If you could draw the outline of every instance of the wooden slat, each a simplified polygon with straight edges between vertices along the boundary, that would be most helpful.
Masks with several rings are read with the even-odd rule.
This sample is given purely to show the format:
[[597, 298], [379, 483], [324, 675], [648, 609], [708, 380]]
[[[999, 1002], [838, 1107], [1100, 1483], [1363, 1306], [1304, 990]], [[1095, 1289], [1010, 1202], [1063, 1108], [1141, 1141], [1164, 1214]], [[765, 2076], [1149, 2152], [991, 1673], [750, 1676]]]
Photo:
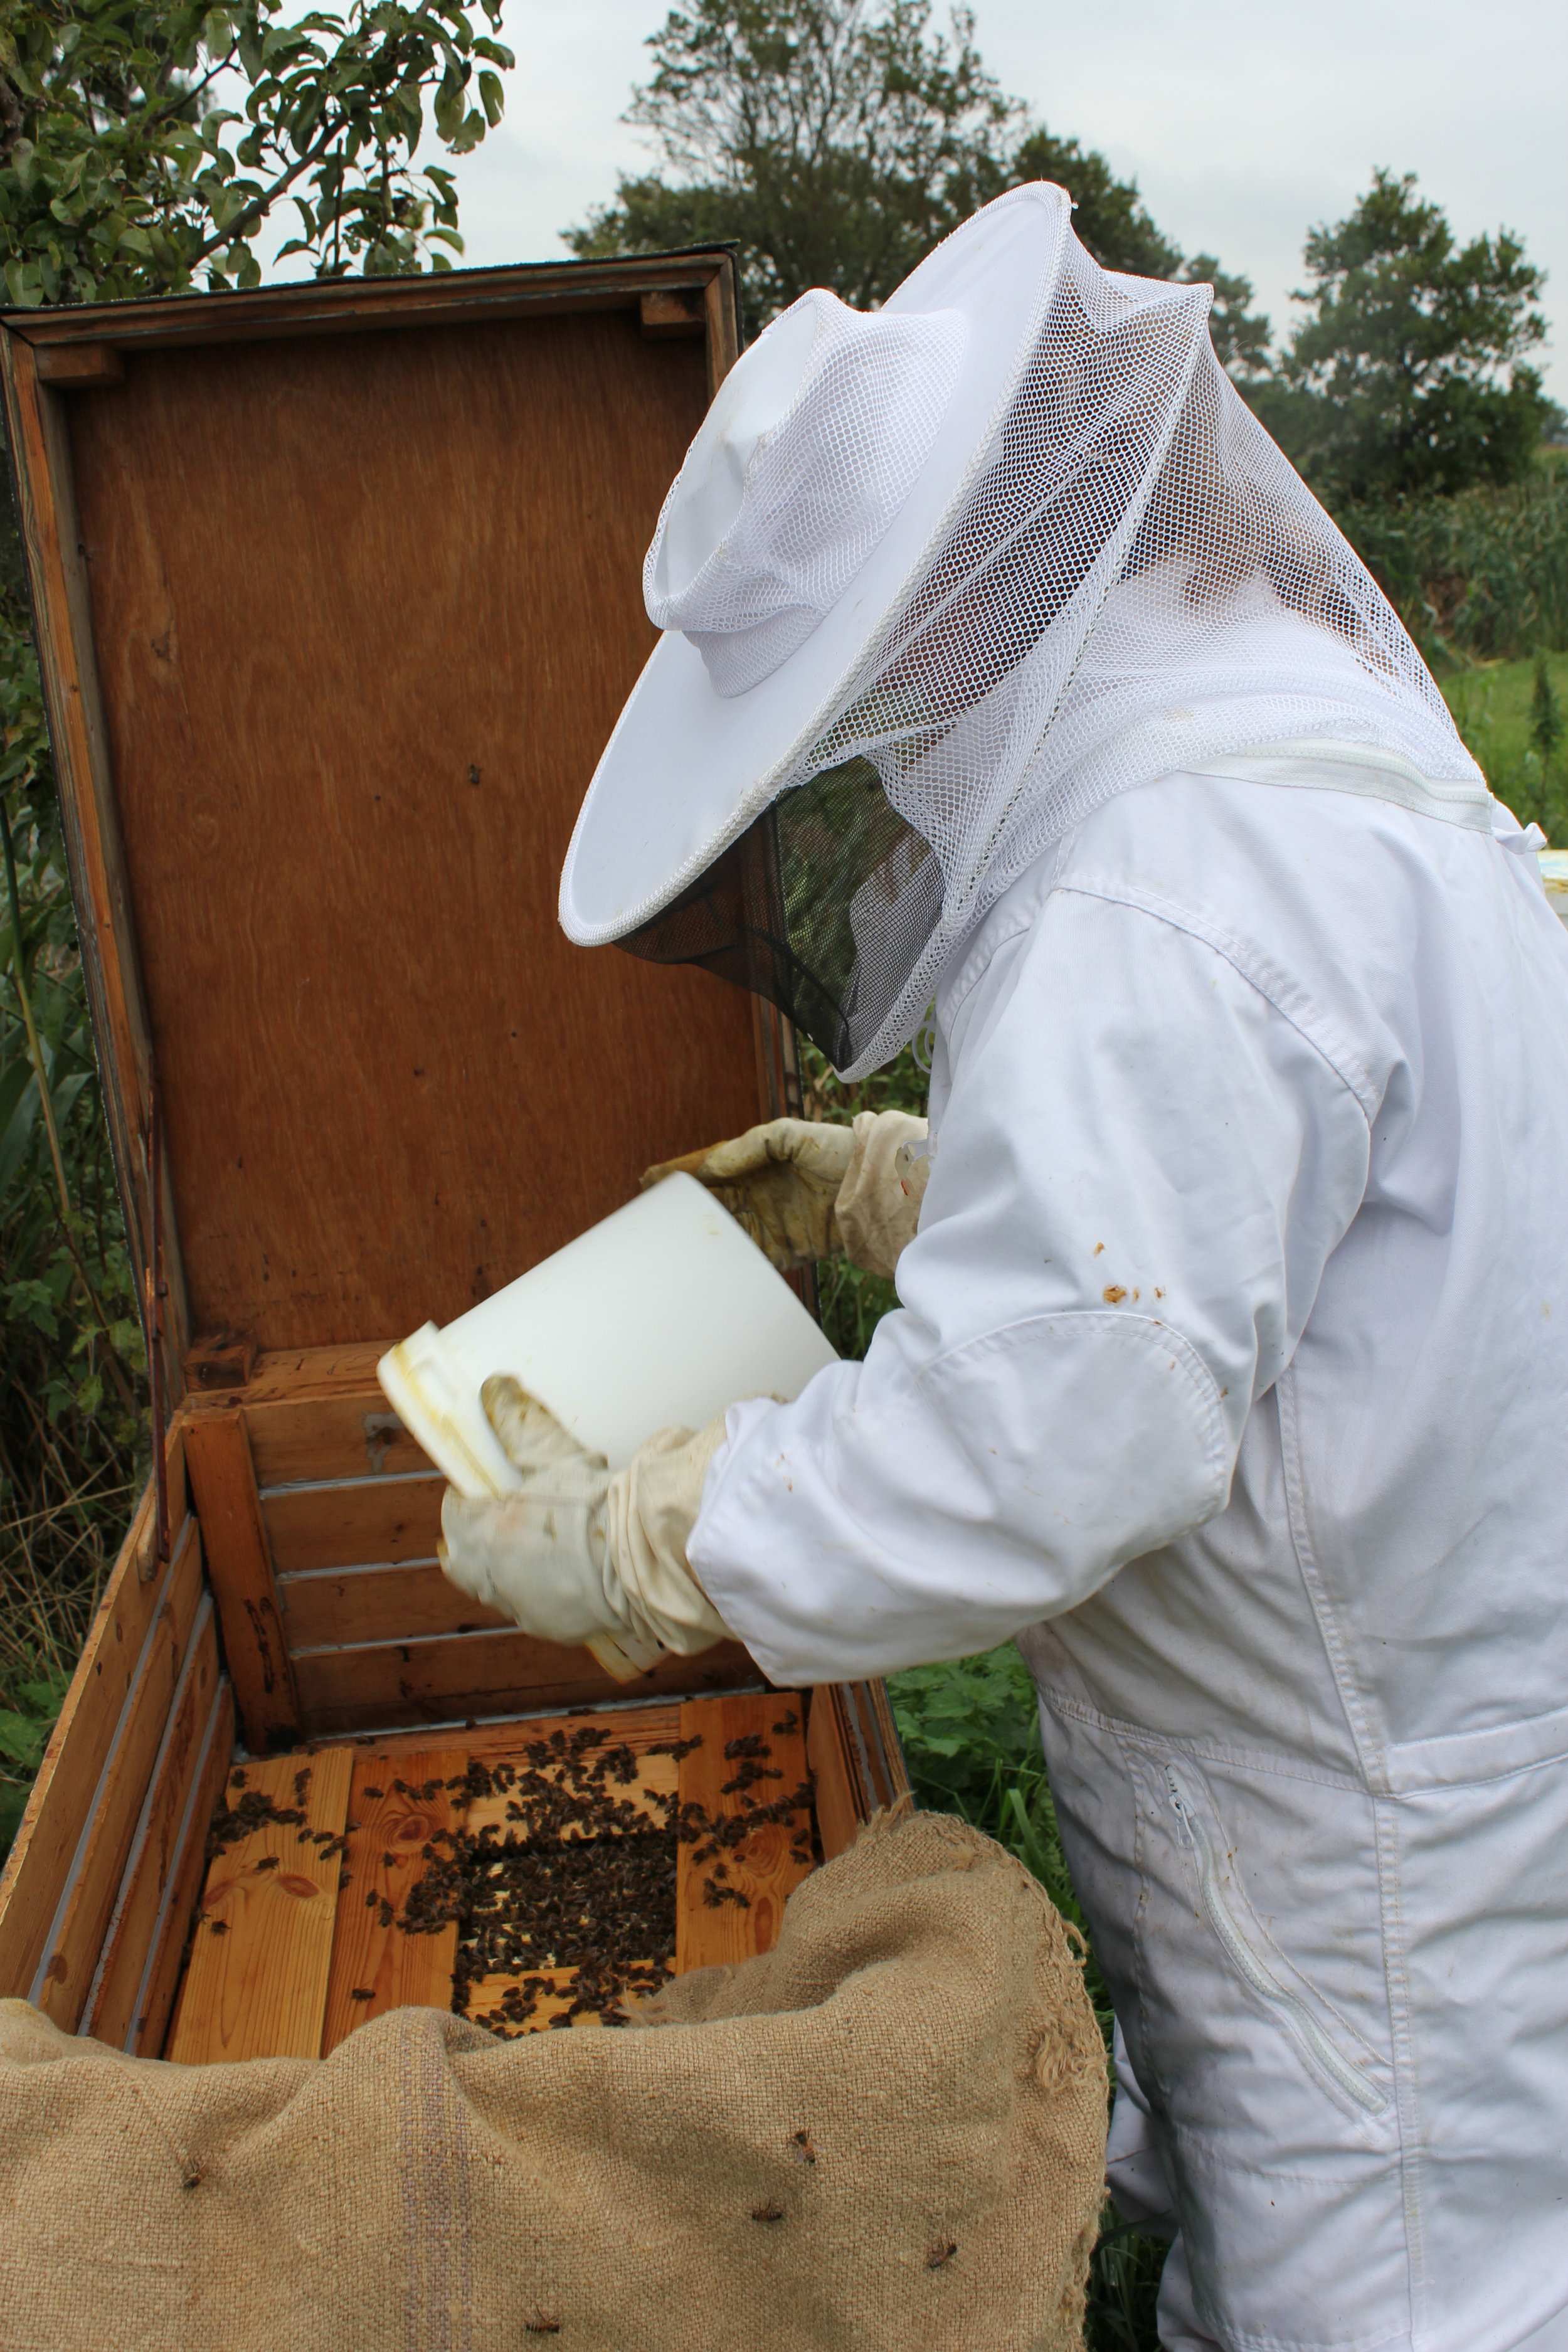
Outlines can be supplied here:
[[154, 1930], [179, 1859], [180, 1836], [218, 1691], [219, 1673], [216, 1619], [209, 1595], [201, 1603], [90, 1990], [78, 2030], [122, 2047], [134, 2021], [136, 2000], [148, 1963]]
[[[248, 1409], [275, 1405], [288, 1407], [312, 1402], [340, 1401], [360, 1391], [368, 1396], [378, 1394], [374, 1366], [392, 1341], [362, 1339], [330, 1345], [265, 1351], [259, 1355], [251, 1379], [239, 1396]], [[206, 1400], [192, 1399], [187, 1409], [198, 1412], [210, 1408]]]
[[[463, 1729], [460, 1741], [468, 1758], [488, 1760], [520, 1754], [524, 1742], [546, 1736], [558, 1726], [569, 1731], [588, 1721], [605, 1728], [612, 1741], [626, 1738], [633, 1746], [679, 1738], [680, 1700], [658, 1700], [647, 1706], [584, 1708], [558, 1717], [546, 1712], [482, 1723]], [[431, 1744], [428, 1730], [417, 1729], [357, 1737], [353, 1743], [355, 1755], [374, 1750], [397, 1759], [426, 1748]], [[312, 1745], [338, 1745], [337, 1734]]]
[[261, 1510], [278, 1571], [284, 1574], [362, 1564], [434, 1559], [440, 1534], [440, 1508], [447, 1483], [438, 1472], [367, 1480], [363, 1483], [269, 1492], [261, 1501]]
[[291, 1652], [357, 1643], [389, 1643], [483, 1629], [500, 1630], [514, 1622], [480, 1604], [445, 1578], [437, 1563], [432, 1560], [279, 1576], [279, 1584], [286, 1643]]
[[[696, 1861], [703, 1847], [682, 1843], [679, 1850], [677, 1970], [740, 1960], [771, 1949], [777, 1937], [785, 1900], [810, 1870], [811, 1821], [808, 1806], [784, 1822], [766, 1823], [717, 1861]], [[761, 1806], [793, 1795], [806, 1779], [805, 1744], [799, 1696], [768, 1693], [689, 1702], [681, 1709], [681, 1739], [700, 1738], [701, 1744], [679, 1760], [680, 1809], [696, 1802], [712, 1821], [746, 1815], [749, 1797]], [[726, 1784], [743, 1775], [743, 1759], [725, 1757], [726, 1745], [756, 1735], [771, 1752], [756, 1760], [781, 1776], [726, 1793]], [[726, 1899], [714, 1908], [704, 1898], [709, 1882], [735, 1889], [746, 1898], [744, 1906]], [[792, 1859], [797, 1846], [807, 1852], [805, 1862]], [[728, 1877], [714, 1876], [721, 1863]]]
[[[321, 2051], [342, 1858], [335, 1846], [325, 1850], [291, 1825], [267, 1823], [209, 1864], [199, 1920], [165, 2055], [183, 2063], [199, 2063], [270, 2055], [315, 2057]], [[309, 1759], [310, 1778], [302, 1798], [307, 1830], [337, 1838], [344, 1830], [353, 1760], [347, 1749], [328, 1749]], [[280, 1809], [295, 1804], [294, 1784], [302, 1759], [287, 1755], [245, 1765], [246, 1787], [266, 1792]], [[278, 1866], [263, 1872], [257, 1865], [270, 1858]], [[240, 1794], [231, 1776], [229, 1802]]]
[[600, 260], [527, 264], [412, 278], [358, 278], [328, 285], [315, 280], [216, 298], [197, 296], [79, 306], [64, 314], [36, 310], [5, 313], [3, 323], [16, 339], [39, 351], [100, 338], [126, 351], [147, 348], [426, 326], [468, 320], [525, 316], [539, 308], [562, 315], [601, 309], [637, 309], [642, 291], [651, 287], [719, 282], [725, 291], [733, 341], [733, 257], [722, 249]]
[[619, 1696], [655, 1696], [663, 1691], [717, 1690], [760, 1679], [755, 1664], [739, 1643], [721, 1643], [693, 1658], [668, 1657], [629, 1688], [602, 1672], [586, 1651], [543, 1643], [519, 1629], [449, 1636], [391, 1645], [313, 1651], [296, 1656], [293, 1664], [304, 1727], [310, 1737], [535, 1711], [542, 1706], [563, 1709]]
[[203, 1595], [202, 1554], [196, 1523], [187, 1518], [109, 1757], [93, 1796], [29, 1998], [58, 2023], [71, 2030], [80, 2018], [153, 1769]]
[[259, 1487], [263, 1489], [292, 1484], [364, 1477], [392, 1477], [433, 1470], [434, 1465], [397, 1419], [378, 1389], [340, 1397], [290, 1400], [254, 1404], [246, 1397], [246, 1420]]
[[276, 1351], [258, 1357], [251, 1379], [241, 1388], [223, 1393], [188, 1396], [183, 1411], [190, 1418], [242, 1405], [258, 1487], [429, 1472], [434, 1466], [400, 1423], [376, 1383], [375, 1366], [392, 1342], [391, 1339], [331, 1348]]
[[385, 1753], [355, 1753], [348, 1811], [351, 1826], [345, 1861], [351, 1882], [340, 1894], [321, 2054], [326, 2055], [356, 2027], [400, 2005], [449, 2007], [458, 1935], [456, 1922], [436, 1935], [407, 1936], [395, 1925], [382, 1926], [383, 1901], [401, 1916], [412, 1887], [425, 1873], [425, 1850], [438, 1832], [463, 1825], [463, 1799], [438, 1785], [428, 1798], [396, 1791], [395, 1779], [416, 1791], [465, 1773], [468, 1760], [466, 1749], [414, 1752], [395, 1758]]
[[[98, 1790], [121, 1730], [153, 1636], [154, 1619], [173, 1589], [172, 1570], [144, 1580], [140, 1562], [154, 1558], [149, 1538], [155, 1510], [150, 1486], [134, 1516], [51, 1737], [0, 1885], [0, 1992], [27, 1996], [50, 1949], [48, 1939], [88, 1831]], [[180, 1559], [186, 1538], [184, 1475], [177, 1448], [169, 1454], [174, 1557]], [[90, 1962], [78, 1990], [85, 1991]]]
[[109, 343], [87, 342], [38, 350], [37, 369], [40, 381], [59, 389], [91, 389], [118, 385], [124, 381], [124, 364], [120, 352]]
[[814, 1783], [814, 1801], [819, 1842], [825, 1860], [832, 1860], [854, 1843], [864, 1817], [858, 1795], [858, 1781], [847, 1748], [846, 1732], [834, 1701], [833, 1686], [823, 1686], [810, 1695], [806, 1755]]
[[148, 1951], [123, 2045], [132, 2054], [161, 2056], [205, 1874], [206, 1831], [226, 1781], [234, 1743], [236, 1720], [232, 1685], [223, 1676], [202, 1739], [195, 1777], [177, 1831], [174, 1861], [149, 1940]]
[[739, 355], [739, 325], [735, 282], [733, 273], [715, 273], [705, 282], [704, 303], [706, 320], [709, 394], [710, 400]]
[[297, 1738], [300, 1712], [242, 1415], [237, 1409], [191, 1417], [185, 1428], [185, 1459], [197, 1514], [202, 1523], [209, 1575], [218, 1607], [226, 1656], [247, 1744], [259, 1753]]
[[[110, 736], [95, 646], [86, 552], [63, 397], [39, 381], [39, 353], [11, 334], [0, 334], [0, 350], [21, 530], [32, 590], [34, 628], [54, 757], [79, 946], [98, 1047], [108, 1123], [132, 1262], [143, 1279], [152, 1258], [150, 1176], [147, 1150], [153, 1059], [151, 1022], [132, 909], [132, 895], [110, 763]], [[161, 1219], [168, 1393], [178, 1394], [179, 1367], [190, 1337], [189, 1310], [165, 1156]]]

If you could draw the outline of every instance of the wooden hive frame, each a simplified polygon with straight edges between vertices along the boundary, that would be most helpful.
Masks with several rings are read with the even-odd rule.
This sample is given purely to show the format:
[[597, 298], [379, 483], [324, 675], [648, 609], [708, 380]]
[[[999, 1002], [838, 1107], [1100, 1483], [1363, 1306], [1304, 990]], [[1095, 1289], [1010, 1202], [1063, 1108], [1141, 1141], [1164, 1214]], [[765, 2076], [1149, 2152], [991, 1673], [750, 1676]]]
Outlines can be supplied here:
[[[553, 874], [594, 755], [651, 641], [635, 573], [662, 487], [736, 349], [732, 257], [721, 250], [11, 315], [0, 324], [0, 362], [81, 944], [131, 1251], [147, 1298], [159, 1461], [110, 1577], [0, 1886], [0, 1990], [142, 2054], [163, 2049], [202, 1891], [207, 1824], [237, 1751], [467, 1752], [568, 1710], [720, 1704], [764, 1685], [739, 1643], [666, 1664], [626, 1695], [585, 1654], [539, 1643], [447, 1586], [433, 1556], [442, 1481], [386, 1408], [373, 1374], [381, 1349], [426, 1316], [443, 1321], [629, 1196], [642, 1164], [801, 1103], [791, 1031], [773, 1011], [706, 978], [569, 950], [553, 926]], [[802, 1700], [821, 1853], [907, 1789], [885, 1692], [834, 1685]], [[399, 632], [426, 565], [462, 592], [416, 662], [399, 658]], [[452, 941], [420, 914], [459, 904], [467, 989], [454, 1010]], [[542, 578], [563, 583], [553, 635], [522, 626]], [[531, 1019], [508, 1021], [521, 962]], [[251, 877], [267, 845], [265, 921]], [[548, 1083], [552, 1125], [530, 1113]]]

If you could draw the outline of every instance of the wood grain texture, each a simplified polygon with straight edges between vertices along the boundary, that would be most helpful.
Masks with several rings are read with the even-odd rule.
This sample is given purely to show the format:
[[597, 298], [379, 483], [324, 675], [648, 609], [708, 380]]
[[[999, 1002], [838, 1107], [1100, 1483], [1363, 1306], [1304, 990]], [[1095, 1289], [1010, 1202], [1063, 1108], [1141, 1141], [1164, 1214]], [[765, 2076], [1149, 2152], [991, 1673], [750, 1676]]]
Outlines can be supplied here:
[[[516, 1716], [542, 1706], [561, 1709], [602, 1700], [613, 1692], [633, 1695], [599, 1669], [586, 1651], [543, 1643], [516, 1628], [385, 1645], [312, 1651], [294, 1657], [295, 1678], [307, 1738], [485, 1717]], [[717, 1690], [758, 1680], [757, 1667], [740, 1644], [725, 1643], [693, 1658], [668, 1657], [638, 1681], [636, 1695], [653, 1696], [663, 1691]]]
[[242, 1414], [235, 1409], [190, 1418], [185, 1427], [185, 1462], [195, 1507], [204, 1533], [209, 1576], [217, 1604], [226, 1661], [247, 1745], [259, 1752], [297, 1737], [300, 1710]]
[[584, 787], [654, 637], [639, 595], [642, 550], [706, 400], [704, 343], [644, 340], [634, 310], [132, 353], [115, 395], [73, 403], [68, 422], [117, 802], [169, 1132], [174, 1197], [196, 1328], [253, 1329], [264, 1349], [329, 1344], [450, 1318], [633, 1195], [644, 1165], [750, 1123], [757, 1108], [748, 999], [701, 974], [571, 947], [555, 920], [559, 869]]
[[76, 342], [37, 351], [37, 364], [39, 381], [58, 389], [90, 389], [115, 386], [123, 382], [123, 362], [118, 350], [104, 342]]
[[736, 316], [733, 256], [721, 248], [665, 256], [621, 256], [608, 261], [557, 261], [416, 277], [297, 282], [254, 291], [74, 306], [70, 310], [11, 311], [1, 320], [10, 338], [38, 352], [100, 338], [123, 352], [187, 344], [373, 331], [464, 320], [618, 310], [637, 312], [643, 291], [664, 286], [705, 285], [726, 341], [726, 363], [733, 356]]
[[[151, 1261], [150, 1165], [147, 1152], [153, 1034], [140, 962], [94, 636], [89, 591], [63, 397], [39, 382], [37, 353], [12, 334], [0, 335], [0, 352], [21, 531], [31, 588], [41, 680], [50, 729], [79, 940], [103, 1082], [105, 1108], [132, 1263], [142, 1278]], [[190, 1337], [188, 1309], [176, 1224], [165, 1180], [162, 1239], [164, 1284], [165, 1371], [171, 1395], [179, 1393], [179, 1361]]]
[[58, 2023], [74, 2030], [83, 2011], [141, 1812], [203, 1598], [201, 1549], [195, 1523], [187, 1520], [184, 1539], [167, 1572], [162, 1597], [111, 1748], [86, 1812], [79, 1844], [28, 1997]]
[[[303, 1798], [306, 1829], [269, 1822], [212, 1859], [207, 1871], [199, 1917], [165, 2056], [184, 2063], [202, 2063], [264, 2056], [317, 2056], [321, 2052], [342, 1860], [338, 1846], [316, 1843], [311, 1832], [337, 1840], [344, 1831], [353, 1760], [347, 1749], [328, 1749], [310, 1758]], [[288, 1755], [245, 1765], [245, 1788], [266, 1792], [279, 1808], [292, 1808], [300, 1758]], [[241, 1793], [230, 1776], [230, 1803]]]
[[286, 1640], [291, 1652], [357, 1643], [386, 1643], [480, 1629], [501, 1630], [515, 1622], [482, 1605], [450, 1582], [434, 1560], [385, 1567], [373, 1566], [281, 1577], [279, 1583]]
[[412, 1887], [424, 1874], [431, 1839], [465, 1822], [464, 1800], [440, 1784], [467, 1771], [468, 1752], [460, 1749], [416, 1751], [395, 1758], [384, 1752], [355, 1753], [348, 1811], [350, 1829], [344, 1861], [350, 1882], [340, 1893], [321, 2046], [323, 2057], [358, 2026], [400, 2005], [450, 2007], [458, 1931], [455, 1922], [436, 1935], [408, 1936], [395, 1924], [383, 1925], [383, 1902], [401, 1916]]
[[321, 1569], [433, 1559], [440, 1534], [440, 1510], [447, 1482], [437, 1471], [385, 1478], [372, 1477], [356, 1484], [274, 1490], [261, 1500], [261, 1513], [278, 1572], [282, 1575]]
[[135, 2019], [137, 2001], [164, 1897], [175, 1872], [187, 1805], [202, 1766], [205, 1737], [210, 1726], [220, 1681], [216, 1620], [209, 1595], [200, 1604], [91, 1984], [78, 2030], [122, 2048]]
[[341, 1347], [271, 1352], [259, 1359], [249, 1382], [232, 1391], [186, 1397], [184, 1411], [188, 1417], [242, 1406], [258, 1486], [264, 1495], [274, 1486], [429, 1471], [433, 1465], [394, 1414], [375, 1379], [375, 1364], [392, 1343], [391, 1339]]
[[434, 1465], [377, 1391], [347, 1397], [288, 1403], [246, 1405], [246, 1418], [259, 1487], [266, 1501], [276, 1489], [295, 1485], [365, 1477], [390, 1478], [433, 1470]]
[[[174, 1590], [172, 1570], [144, 1581], [138, 1568], [154, 1508], [150, 1487], [142, 1497], [110, 1580], [49, 1742], [0, 1884], [0, 1992], [29, 1998], [38, 1970], [50, 1955], [48, 1938], [89, 1829], [97, 1790], [131, 1711], [132, 1699], [154, 1640], [154, 1621]], [[183, 1465], [171, 1450], [171, 1490], [175, 1512], [174, 1558], [186, 1560]], [[78, 1994], [85, 1994], [96, 1952], [78, 1982]]]
[[[488, 1761], [519, 1754], [525, 1741], [538, 1738], [558, 1727], [570, 1730], [586, 1720], [602, 1727], [612, 1739], [626, 1738], [634, 1744], [679, 1736], [679, 1698], [628, 1706], [617, 1704], [575, 1707], [569, 1715], [555, 1716], [549, 1710], [464, 1727], [459, 1740], [468, 1757]], [[357, 1755], [371, 1750], [397, 1757], [423, 1750], [430, 1745], [429, 1734], [422, 1729], [353, 1737], [350, 1743]], [[313, 1747], [337, 1744], [338, 1734], [306, 1745], [308, 1753]]]
[[[811, 1813], [808, 1802], [784, 1822], [769, 1822], [717, 1857], [706, 1856], [704, 1844], [681, 1843], [679, 1853], [677, 1971], [738, 1961], [772, 1948], [777, 1937], [785, 1900], [811, 1868]], [[805, 1744], [799, 1696], [775, 1692], [688, 1702], [681, 1707], [681, 1740], [699, 1738], [701, 1744], [679, 1759], [680, 1810], [696, 1803], [712, 1822], [734, 1818], [793, 1795], [806, 1780]], [[770, 1752], [756, 1759], [771, 1776], [742, 1789], [729, 1785], [744, 1776], [744, 1758], [725, 1755], [726, 1747], [753, 1738]], [[710, 1904], [706, 1895], [710, 1886], [730, 1888], [745, 1899]], [[806, 1860], [794, 1858], [804, 1848]]]
[[811, 1693], [806, 1747], [807, 1762], [813, 1778], [814, 1801], [819, 1843], [825, 1861], [833, 1859], [853, 1843], [865, 1814], [858, 1780], [847, 1748], [846, 1731], [833, 1701], [832, 1687], [822, 1687]]
[[174, 1864], [148, 1941], [148, 1949], [123, 2045], [132, 2055], [161, 2056], [182, 1972], [187, 1940], [192, 1933], [205, 1873], [206, 1831], [226, 1781], [234, 1746], [236, 1721], [232, 1685], [223, 1675], [201, 1743], [196, 1773], [177, 1832]]

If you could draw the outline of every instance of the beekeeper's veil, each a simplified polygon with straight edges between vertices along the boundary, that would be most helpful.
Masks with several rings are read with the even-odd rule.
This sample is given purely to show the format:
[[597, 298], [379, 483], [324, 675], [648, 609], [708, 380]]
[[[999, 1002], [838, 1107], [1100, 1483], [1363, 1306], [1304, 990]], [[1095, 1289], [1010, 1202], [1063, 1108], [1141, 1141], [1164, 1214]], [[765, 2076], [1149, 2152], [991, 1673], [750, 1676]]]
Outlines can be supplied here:
[[1239, 751], [1336, 753], [1352, 782], [1464, 824], [1486, 824], [1488, 794], [1413, 644], [1362, 563], [1248, 411], [1215, 361], [1206, 327], [1210, 289], [1107, 273], [1073, 237], [1067, 194], [1043, 183], [1010, 192], [943, 242], [876, 315], [812, 291], [771, 325], [728, 376], [666, 502], [644, 572], [648, 613], [665, 633], [624, 712], [584, 801], [562, 877], [561, 920], [573, 940], [709, 967], [784, 1006], [849, 1078], [876, 1067], [915, 1034], [942, 967], [1004, 888], [1057, 838], [1112, 793]]

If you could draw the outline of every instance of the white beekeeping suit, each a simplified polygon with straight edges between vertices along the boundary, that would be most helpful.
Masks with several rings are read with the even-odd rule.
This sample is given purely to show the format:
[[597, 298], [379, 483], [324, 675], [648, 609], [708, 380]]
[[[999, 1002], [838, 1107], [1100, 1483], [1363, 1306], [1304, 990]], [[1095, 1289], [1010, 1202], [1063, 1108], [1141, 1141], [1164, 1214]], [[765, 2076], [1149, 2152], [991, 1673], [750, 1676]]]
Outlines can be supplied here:
[[[887, 1059], [935, 1004], [930, 1159], [896, 1175], [920, 1218], [867, 1360], [822, 1372], [793, 1404], [742, 1400], [709, 1432], [665, 1438], [616, 1481], [579, 1461], [571, 1545], [541, 1453], [537, 1500], [450, 1520], [451, 1570], [541, 1631], [613, 1620], [693, 1649], [729, 1627], [784, 1685], [880, 1673], [1018, 1637], [1034, 1669], [1064, 1841], [1116, 2006], [1123, 2074], [1110, 2173], [1129, 2210], [1175, 2232], [1160, 2310], [1171, 2352], [1568, 2352], [1568, 940], [1542, 893], [1531, 841], [1489, 795], [1398, 620], [1214, 364], [1199, 292], [1108, 276], [1077, 247], [1059, 190], [1015, 191], [942, 247], [874, 320], [808, 296], [740, 362], [672, 489], [647, 565], [649, 609], [666, 631], [584, 803], [562, 888], [571, 935], [703, 964], [775, 996], [853, 1076]], [[713, 1152], [708, 1179], [760, 1204], [749, 1222], [781, 1263], [863, 1228], [874, 1139], [794, 1126]]]

